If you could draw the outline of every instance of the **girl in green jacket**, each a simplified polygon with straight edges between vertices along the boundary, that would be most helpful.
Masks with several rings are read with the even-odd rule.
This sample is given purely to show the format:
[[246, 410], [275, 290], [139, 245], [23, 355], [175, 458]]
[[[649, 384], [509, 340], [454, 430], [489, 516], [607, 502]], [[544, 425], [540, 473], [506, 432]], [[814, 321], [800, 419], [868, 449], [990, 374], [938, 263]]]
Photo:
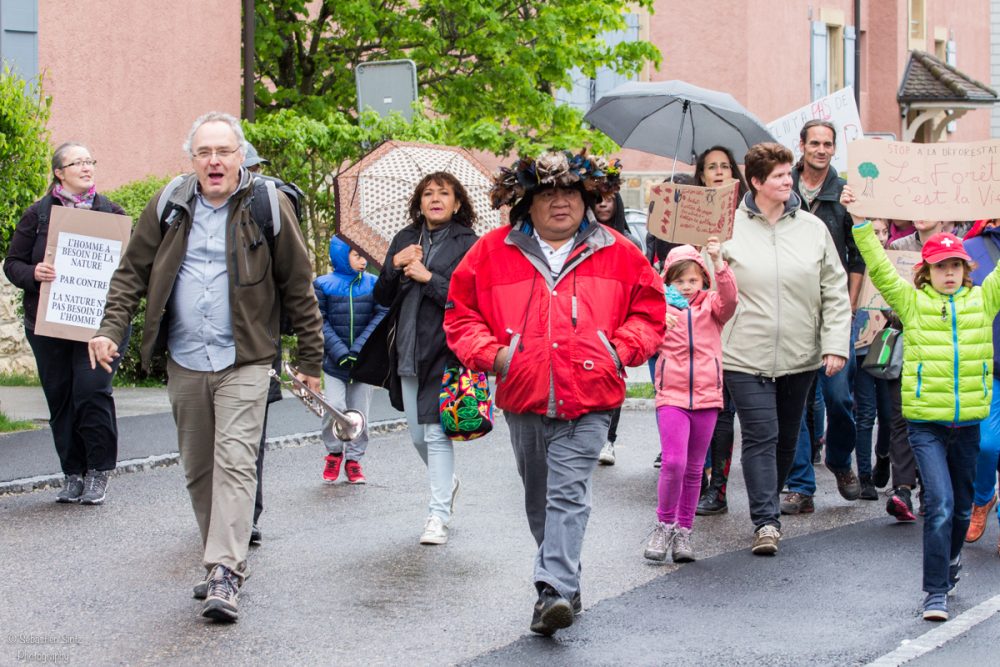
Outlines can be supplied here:
[[921, 476], [925, 497], [925, 516], [923, 534], [923, 588], [926, 593], [923, 618], [938, 621], [948, 620], [947, 596], [958, 582], [961, 565], [961, 551], [970, 520], [976, 461], [979, 449], [980, 421], [989, 415], [992, 386], [992, 322], [1000, 307], [1000, 275], [993, 271], [979, 287], [972, 287], [970, 258], [957, 236], [939, 232], [926, 241], [921, 252], [923, 261], [917, 265], [914, 286], [899, 276], [883, 250], [868, 220], [854, 227], [854, 235], [872, 281], [903, 322], [904, 360], [902, 384], [903, 412], [907, 420], [910, 442]]

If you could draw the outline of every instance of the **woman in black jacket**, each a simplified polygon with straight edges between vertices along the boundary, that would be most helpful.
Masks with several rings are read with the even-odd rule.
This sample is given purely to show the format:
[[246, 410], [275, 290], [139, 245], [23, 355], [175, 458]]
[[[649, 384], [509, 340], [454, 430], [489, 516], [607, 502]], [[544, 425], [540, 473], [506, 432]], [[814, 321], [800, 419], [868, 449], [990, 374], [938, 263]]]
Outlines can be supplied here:
[[387, 339], [389, 366], [388, 387], [392, 404], [396, 409], [404, 411], [415, 447], [428, 469], [431, 494], [429, 513], [420, 540], [420, 544], [443, 544], [447, 541], [454, 500], [459, 484], [454, 474], [454, 455], [451, 441], [442, 430], [439, 414], [439, 394], [446, 364], [454, 358], [446, 343], [443, 327], [444, 311], [452, 272], [477, 239], [472, 227], [478, 217], [461, 182], [447, 172], [436, 172], [422, 178], [410, 200], [409, 213], [412, 223], [398, 232], [391, 242], [381, 273], [374, 287], [375, 301], [390, 307]]
[[[112, 375], [101, 368], [91, 369], [87, 343], [34, 334], [41, 284], [56, 280], [55, 266], [44, 259], [52, 206], [65, 206], [125, 215], [122, 208], [96, 192], [94, 184], [95, 161], [86, 146], [73, 142], [61, 144], [55, 151], [52, 160], [53, 181], [47, 194], [27, 209], [15, 228], [4, 264], [4, 271], [11, 283], [23, 290], [24, 324], [26, 336], [33, 351], [39, 376], [50, 413], [50, 427], [65, 479], [56, 500], [61, 503], [102, 504], [105, 498], [109, 474], [116, 467], [118, 434], [112, 388]], [[127, 333], [119, 348], [119, 356], [112, 367], [116, 370], [128, 341]]]

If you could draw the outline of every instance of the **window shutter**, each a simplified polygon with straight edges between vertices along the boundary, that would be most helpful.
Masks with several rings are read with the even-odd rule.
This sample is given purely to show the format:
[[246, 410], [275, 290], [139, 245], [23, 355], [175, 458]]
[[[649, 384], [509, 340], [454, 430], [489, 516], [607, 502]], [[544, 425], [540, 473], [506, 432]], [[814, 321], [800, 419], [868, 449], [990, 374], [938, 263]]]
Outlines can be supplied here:
[[820, 21], [811, 22], [811, 56], [812, 60], [811, 85], [812, 101], [817, 100], [829, 94], [828, 83], [828, 34], [826, 24]]
[[[946, 63], [954, 67], [957, 67], [956, 51], [956, 42], [953, 40], [948, 40], [946, 44]], [[947, 124], [946, 129], [948, 133], [953, 133], [957, 131], [957, 122], [954, 121]]]
[[857, 82], [855, 82], [855, 57], [856, 31], [854, 26], [845, 26], [844, 31], [844, 83], [845, 87], [849, 87], [856, 88]]
[[21, 0], [16, 2], [0, 2], [0, 57], [12, 70], [15, 74], [26, 80], [36, 79], [38, 75], [38, 9], [37, 0]]

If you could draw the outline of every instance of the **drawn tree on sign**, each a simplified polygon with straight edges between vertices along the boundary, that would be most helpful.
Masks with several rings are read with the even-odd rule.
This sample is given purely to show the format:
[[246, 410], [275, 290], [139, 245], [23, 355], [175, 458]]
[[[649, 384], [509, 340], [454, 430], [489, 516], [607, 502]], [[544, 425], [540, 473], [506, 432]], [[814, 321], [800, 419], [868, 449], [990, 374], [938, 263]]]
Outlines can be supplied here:
[[867, 197], [869, 196], [873, 196], [873, 185], [874, 181], [879, 175], [879, 171], [876, 165], [871, 162], [863, 162], [858, 167], [858, 172], [865, 180], [865, 187], [862, 195]]

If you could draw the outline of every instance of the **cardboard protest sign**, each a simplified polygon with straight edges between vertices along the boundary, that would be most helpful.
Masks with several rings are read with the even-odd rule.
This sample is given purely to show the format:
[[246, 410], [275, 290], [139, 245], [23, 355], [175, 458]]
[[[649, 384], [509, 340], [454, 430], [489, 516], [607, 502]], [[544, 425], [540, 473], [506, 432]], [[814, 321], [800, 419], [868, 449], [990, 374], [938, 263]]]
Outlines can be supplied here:
[[711, 188], [673, 183], [663, 183], [652, 187], [651, 192], [652, 209], [647, 222], [647, 228], [653, 236], [672, 243], [685, 243], [701, 246], [712, 236], [718, 236], [720, 243], [732, 237], [734, 214], [738, 199], [738, 182], [734, 181], [720, 188]]
[[963, 221], [1000, 217], [1000, 140], [966, 143], [921, 144], [863, 139], [851, 143], [848, 149], [848, 182], [858, 200], [848, 208], [853, 215], [866, 217], [911, 220]]
[[[912, 284], [914, 276], [914, 266], [921, 261], [921, 253], [913, 251], [906, 251], [886, 250], [886, 254], [900, 276]], [[858, 308], [868, 310], [890, 309], [888, 305], [871, 281], [866, 270], [865, 276], [858, 299]]]
[[36, 334], [77, 341], [87, 341], [95, 334], [102, 319], [111, 276], [117, 267], [130, 237], [132, 225], [129, 217], [115, 214], [57, 206], [52, 206], [45, 256], [45, 261], [54, 265], [56, 276], [55, 281], [42, 283], [35, 329]]
[[848, 168], [846, 144], [864, 136], [852, 87], [847, 87], [815, 101], [769, 123], [767, 128], [776, 141], [792, 150], [797, 162], [801, 156], [800, 145], [800, 132], [803, 125], [810, 120], [823, 120], [831, 122], [836, 129], [836, 150], [831, 162], [832, 167], [839, 173], [845, 173]]
[[859, 349], [869, 347], [875, 340], [877, 336], [886, 326], [888, 321], [884, 314], [878, 310], [871, 310], [863, 311], [859, 310], [856, 317], [865, 317], [858, 334], [855, 345], [855, 349]]

